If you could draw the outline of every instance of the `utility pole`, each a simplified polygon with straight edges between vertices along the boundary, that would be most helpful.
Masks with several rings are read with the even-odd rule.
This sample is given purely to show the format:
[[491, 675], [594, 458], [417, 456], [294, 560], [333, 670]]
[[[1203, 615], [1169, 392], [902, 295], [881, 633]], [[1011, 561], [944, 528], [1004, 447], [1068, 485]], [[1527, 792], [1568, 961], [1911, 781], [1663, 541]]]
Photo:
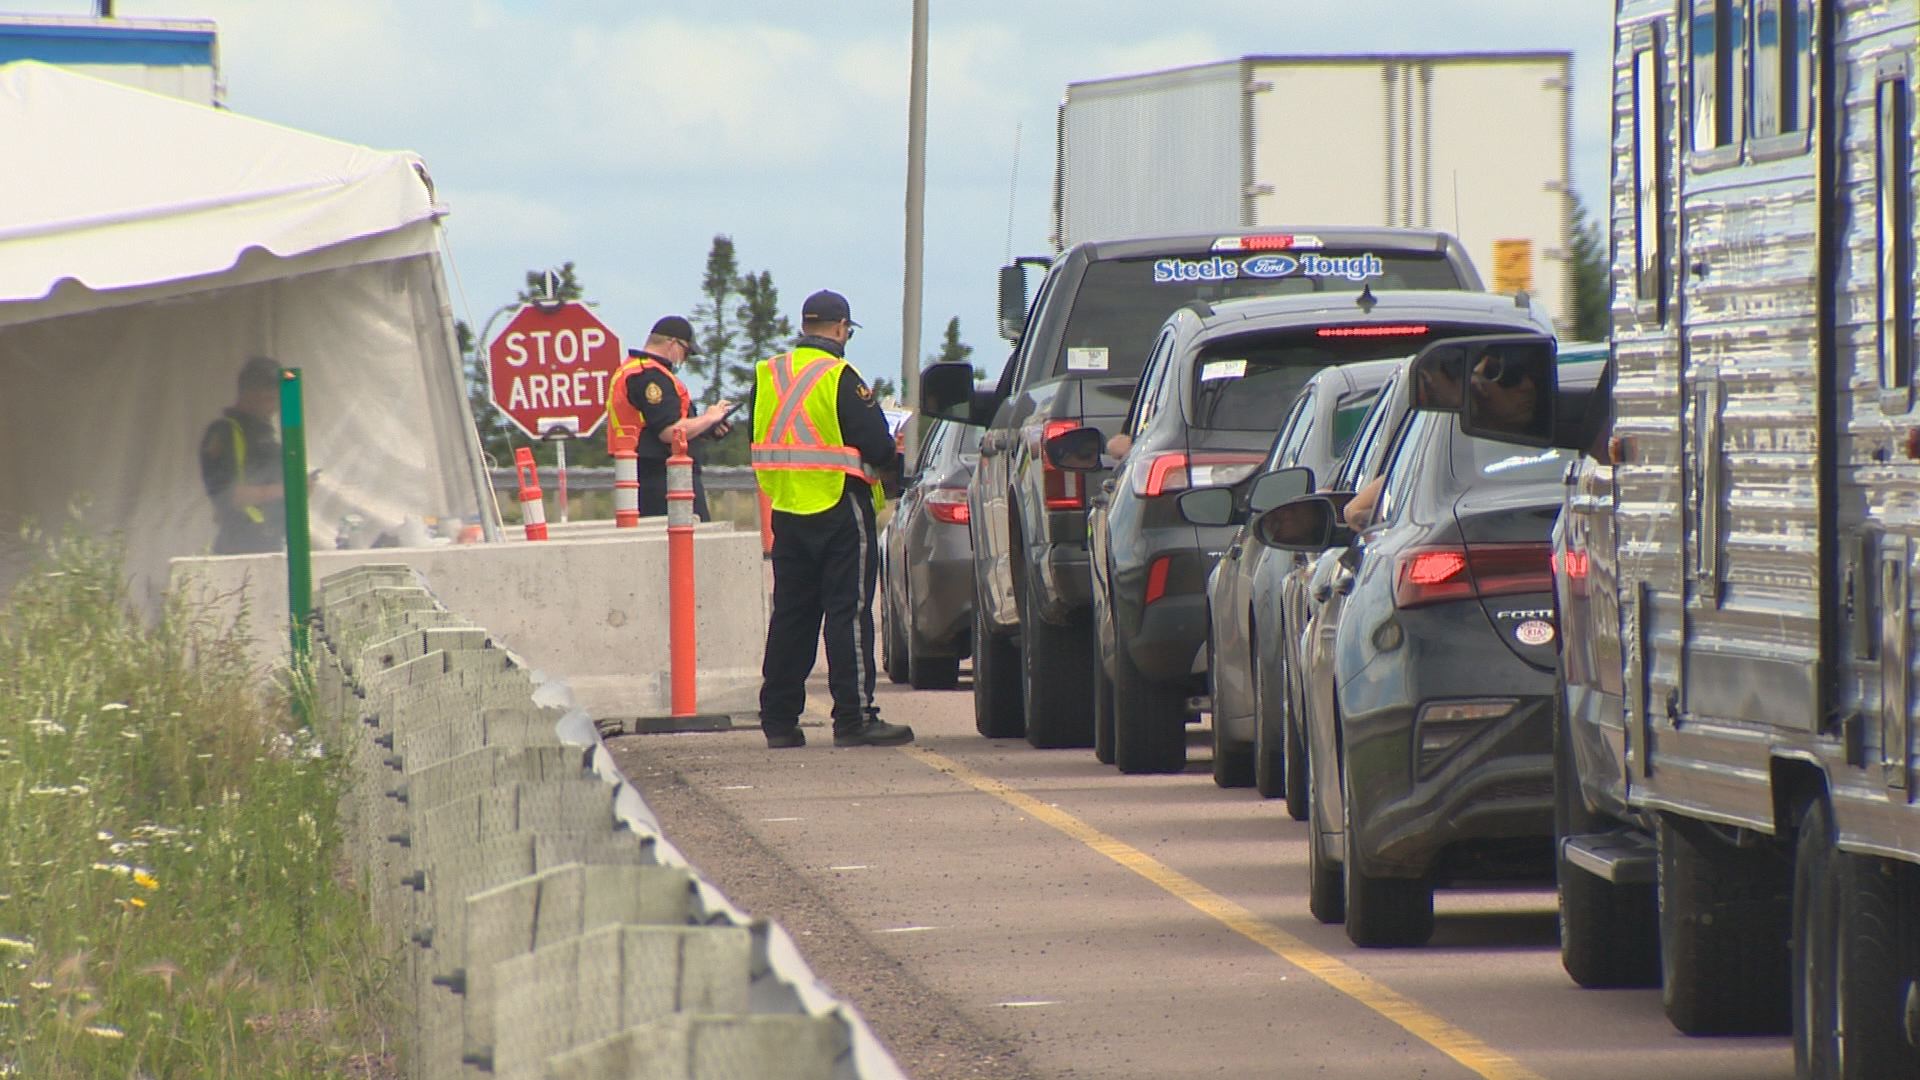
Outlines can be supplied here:
[[[925, 160], [927, 86], [928, 0], [913, 0], [906, 203], [904, 289], [902, 318], [901, 393], [908, 408], [918, 408], [924, 248]], [[917, 451], [918, 423], [909, 423], [906, 428], [906, 452], [910, 462]]]

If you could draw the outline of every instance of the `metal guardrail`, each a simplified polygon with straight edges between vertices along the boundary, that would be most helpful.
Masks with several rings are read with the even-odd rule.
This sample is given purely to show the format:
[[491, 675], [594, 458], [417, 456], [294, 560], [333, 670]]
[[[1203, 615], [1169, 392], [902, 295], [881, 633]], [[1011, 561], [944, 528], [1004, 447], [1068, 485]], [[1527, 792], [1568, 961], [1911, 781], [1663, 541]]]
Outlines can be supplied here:
[[[710, 492], [756, 490], [757, 484], [751, 466], [704, 465], [701, 473], [704, 488]], [[569, 492], [596, 492], [613, 490], [613, 471], [611, 467], [570, 467], [567, 472]], [[496, 492], [507, 493], [517, 489], [517, 478], [514, 470], [509, 468], [493, 468], [488, 470], [491, 484]], [[558, 490], [558, 471], [552, 467], [541, 467], [538, 471], [542, 491], [551, 492]]]
[[352, 762], [343, 819], [358, 878], [368, 883], [374, 920], [404, 959], [403, 990], [410, 998], [403, 1053], [412, 1080], [460, 1080], [484, 1073], [501, 1080], [561, 1077], [594, 1080], [635, 1075], [690, 1080], [779, 1075], [859, 1080], [906, 1080], [859, 1014], [817, 980], [783, 928], [737, 910], [675, 850], [565, 684], [533, 671], [487, 632], [444, 608], [409, 566], [369, 563], [320, 582], [316, 647], [317, 722]]

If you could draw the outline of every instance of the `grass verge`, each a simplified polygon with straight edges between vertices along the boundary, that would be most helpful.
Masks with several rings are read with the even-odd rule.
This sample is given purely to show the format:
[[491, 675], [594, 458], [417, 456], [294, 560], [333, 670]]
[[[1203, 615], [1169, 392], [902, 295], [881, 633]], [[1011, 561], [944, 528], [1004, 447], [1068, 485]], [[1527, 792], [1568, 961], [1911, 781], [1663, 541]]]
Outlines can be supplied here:
[[271, 687], [249, 666], [239, 632], [215, 627], [206, 611], [175, 601], [151, 624], [130, 613], [122, 591], [119, 553], [97, 541], [73, 537], [45, 545], [45, 557], [0, 611], [0, 1076], [48, 1078], [270, 1078], [391, 1076], [391, 1055], [383, 1037], [397, 1005], [396, 968], [345, 874], [338, 814], [344, 763], [293, 723], [288, 690]]

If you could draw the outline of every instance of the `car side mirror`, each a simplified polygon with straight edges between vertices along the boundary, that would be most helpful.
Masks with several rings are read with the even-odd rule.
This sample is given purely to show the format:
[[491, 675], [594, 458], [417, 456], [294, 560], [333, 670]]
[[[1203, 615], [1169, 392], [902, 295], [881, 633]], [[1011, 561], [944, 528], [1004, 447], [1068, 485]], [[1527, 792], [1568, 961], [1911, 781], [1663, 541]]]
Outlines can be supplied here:
[[1277, 506], [1254, 519], [1253, 534], [1262, 545], [1281, 550], [1310, 553], [1325, 551], [1347, 541], [1352, 533], [1340, 524], [1333, 501], [1323, 496], [1305, 496]]
[[1097, 428], [1082, 426], [1059, 433], [1047, 439], [1044, 447], [1047, 461], [1061, 470], [1077, 472], [1090, 472], [1100, 469], [1105, 438]]
[[1544, 335], [1522, 334], [1451, 339], [1428, 346], [1412, 362], [1414, 405], [1418, 409], [1458, 413], [1462, 433], [1505, 443], [1544, 447], [1554, 445], [1557, 392], [1557, 351], [1553, 339]]
[[971, 365], [965, 363], [945, 362], [930, 365], [921, 371], [920, 407], [923, 414], [966, 424], [978, 425], [986, 422], [990, 417], [979, 417], [980, 403]]
[[1001, 337], [1016, 342], [1022, 336], [1027, 322], [1028, 311], [1025, 268], [1018, 263], [1002, 266], [999, 271], [998, 296], [998, 309]]
[[1192, 489], [1180, 495], [1176, 504], [1182, 516], [1188, 523], [1199, 526], [1224, 526], [1238, 524], [1238, 509], [1232, 488], [1223, 486], [1215, 486]]
[[1313, 471], [1308, 467], [1298, 466], [1271, 471], [1255, 478], [1249, 491], [1247, 506], [1250, 514], [1257, 515], [1312, 492], [1315, 486]]

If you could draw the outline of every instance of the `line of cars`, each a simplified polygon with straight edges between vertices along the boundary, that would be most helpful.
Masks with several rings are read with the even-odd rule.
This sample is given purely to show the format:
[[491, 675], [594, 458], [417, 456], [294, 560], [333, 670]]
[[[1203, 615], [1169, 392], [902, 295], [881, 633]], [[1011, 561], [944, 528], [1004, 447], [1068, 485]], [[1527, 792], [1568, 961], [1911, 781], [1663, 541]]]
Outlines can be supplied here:
[[[1002, 269], [1002, 324], [1017, 345], [996, 387], [978, 387], [968, 365], [933, 365], [922, 375], [922, 410], [939, 418], [922, 473], [956, 507], [959, 483], [936, 462], [954, 432], [976, 432], [978, 449], [966, 487], [976, 725], [984, 736], [1025, 737], [1036, 746], [1085, 746], [1127, 774], [1184, 770], [1190, 725], [1211, 713], [1214, 779], [1223, 787], [1253, 786], [1309, 825], [1313, 912], [1364, 945], [1416, 945], [1433, 932], [1433, 888], [1459, 879], [1553, 874], [1552, 707], [1556, 660], [1549, 542], [1567, 451], [1526, 452], [1462, 435], [1451, 414], [1416, 411], [1414, 402], [1448, 376], [1459, 394], [1525, 394], [1500, 380], [1556, 346], [1552, 324], [1523, 297], [1490, 296], [1452, 237], [1422, 230], [1323, 228], [1248, 235], [1160, 237], [1078, 246], [1050, 263], [1029, 312], [1022, 266]], [[910, 497], [888, 531], [887, 642], [909, 659], [895, 678], [910, 681], [918, 619], [939, 622], [952, 643], [951, 611], [923, 612], [927, 556], [901, 545], [931, 528]], [[1600, 365], [1570, 355], [1553, 392], [1573, 400], [1592, 386]]]

